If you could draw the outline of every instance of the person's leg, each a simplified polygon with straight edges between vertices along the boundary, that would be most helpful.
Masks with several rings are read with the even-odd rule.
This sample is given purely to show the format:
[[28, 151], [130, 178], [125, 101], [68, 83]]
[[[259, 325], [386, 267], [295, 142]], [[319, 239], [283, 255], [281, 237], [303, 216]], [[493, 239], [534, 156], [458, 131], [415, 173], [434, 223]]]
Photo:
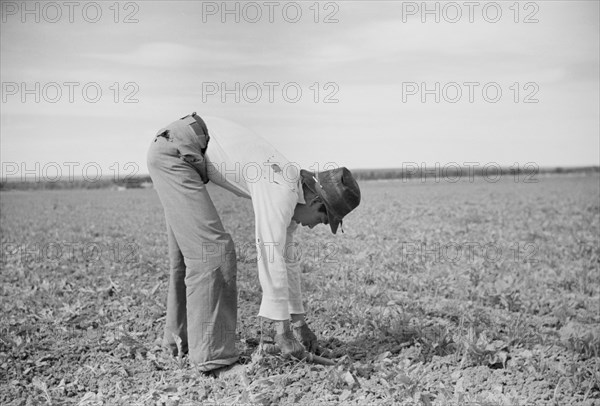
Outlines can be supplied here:
[[186, 305], [186, 287], [185, 283], [186, 269], [183, 256], [170, 226], [167, 222], [168, 247], [170, 267], [170, 277], [167, 300], [167, 311], [165, 328], [164, 333], [164, 344], [169, 347], [174, 355], [178, 355], [178, 350], [175, 337], [181, 338], [181, 348], [185, 354], [188, 350], [187, 324]]
[[[187, 286], [187, 312], [190, 359], [199, 364], [201, 370], [210, 370], [231, 364], [237, 360], [237, 352], [235, 348], [237, 312], [237, 298], [236, 279], [234, 274], [236, 269], [236, 260], [233, 242], [230, 238], [226, 244], [219, 243], [215, 246], [223, 260], [216, 261], [209, 259], [186, 259], [188, 270], [185, 282]], [[219, 360], [215, 358], [214, 354], [220, 354]]]
[[237, 315], [236, 263], [234, 246], [231, 237], [224, 229], [213, 203], [199, 174], [191, 164], [180, 158], [176, 143], [164, 137], [159, 137], [152, 143], [148, 156], [148, 168], [157, 192], [165, 210], [165, 215], [184, 259], [186, 270], [185, 282], [186, 290], [187, 326], [189, 354], [190, 360], [198, 365], [201, 370], [210, 370], [234, 363], [238, 357], [235, 347], [235, 334]]

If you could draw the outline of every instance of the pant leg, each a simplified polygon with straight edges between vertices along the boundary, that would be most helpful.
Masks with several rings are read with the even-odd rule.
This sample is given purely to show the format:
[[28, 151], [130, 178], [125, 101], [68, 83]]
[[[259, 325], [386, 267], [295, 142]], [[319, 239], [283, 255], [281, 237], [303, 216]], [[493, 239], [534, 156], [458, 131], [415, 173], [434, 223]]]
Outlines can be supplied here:
[[181, 349], [186, 354], [188, 350], [186, 292], [185, 278], [186, 274], [186, 269], [183, 256], [178, 245], [171, 227], [167, 222], [168, 247], [170, 268], [170, 276], [167, 300], [167, 311], [163, 342], [171, 349], [173, 355], [177, 355], [178, 350], [174, 336], [181, 338]]
[[157, 137], [151, 144], [148, 154], [148, 168], [158, 194], [165, 211], [165, 216], [184, 259], [185, 269], [187, 334], [190, 360], [198, 365], [201, 370], [209, 370], [234, 363], [238, 357], [235, 347], [235, 334], [237, 315], [236, 263], [234, 246], [230, 235], [225, 231], [212, 201], [198, 172], [191, 164], [180, 158], [176, 143], [164, 137]]

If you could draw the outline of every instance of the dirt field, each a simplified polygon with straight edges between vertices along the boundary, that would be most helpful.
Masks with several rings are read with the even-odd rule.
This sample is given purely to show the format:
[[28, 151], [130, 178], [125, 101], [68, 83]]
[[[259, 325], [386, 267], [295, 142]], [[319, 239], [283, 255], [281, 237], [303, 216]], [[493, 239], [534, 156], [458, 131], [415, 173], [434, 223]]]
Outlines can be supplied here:
[[245, 372], [214, 379], [201, 374], [185, 361], [168, 356], [159, 346], [164, 322], [168, 272], [166, 238], [162, 209], [154, 190], [37, 192], [9, 192], [1, 194], [2, 269], [0, 295], [0, 405], [206, 405], [210, 404], [493, 405], [600, 405], [600, 287], [599, 261], [600, 193], [598, 176], [541, 176], [538, 183], [524, 183], [505, 178], [494, 184], [480, 179], [472, 183], [362, 182], [363, 203], [344, 223], [345, 234], [332, 235], [325, 226], [298, 231], [298, 256], [302, 263], [309, 321], [323, 346], [331, 350], [339, 365], [328, 367], [288, 361], [256, 351], [262, 333], [256, 314], [261, 296], [255, 265], [253, 222], [250, 202], [216, 189], [210, 189], [227, 229], [231, 232], [238, 248], [239, 340]]

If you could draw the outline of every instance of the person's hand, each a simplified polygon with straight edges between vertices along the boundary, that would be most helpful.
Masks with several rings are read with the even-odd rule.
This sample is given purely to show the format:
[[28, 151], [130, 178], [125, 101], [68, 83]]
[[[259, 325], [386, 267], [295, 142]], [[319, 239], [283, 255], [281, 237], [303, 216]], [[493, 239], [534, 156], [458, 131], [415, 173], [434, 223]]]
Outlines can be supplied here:
[[300, 322], [292, 323], [293, 331], [296, 338], [297, 338], [307, 351], [317, 354], [317, 351], [319, 351], [318, 341], [316, 336], [310, 329], [307, 324], [303, 321]]
[[288, 330], [281, 334], [276, 334], [274, 339], [275, 343], [279, 348], [283, 356], [292, 356], [296, 358], [300, 359], [304, 358], [305, 351], [302, 345], [296, 339], [291, 331]]

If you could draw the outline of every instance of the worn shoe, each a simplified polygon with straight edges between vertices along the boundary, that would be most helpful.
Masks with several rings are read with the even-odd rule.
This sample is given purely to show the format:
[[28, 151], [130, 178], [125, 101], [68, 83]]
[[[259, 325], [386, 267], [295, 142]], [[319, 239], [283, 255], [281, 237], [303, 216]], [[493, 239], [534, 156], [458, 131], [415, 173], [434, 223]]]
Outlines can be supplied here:
[[245, 365], [240, 364], [236, 362], [236, 363], [219, 368], [206, 372], [205, 374], [212, 377], [217, 378], [225, 378], [235, 376], [241, 376], [245, 371]]

